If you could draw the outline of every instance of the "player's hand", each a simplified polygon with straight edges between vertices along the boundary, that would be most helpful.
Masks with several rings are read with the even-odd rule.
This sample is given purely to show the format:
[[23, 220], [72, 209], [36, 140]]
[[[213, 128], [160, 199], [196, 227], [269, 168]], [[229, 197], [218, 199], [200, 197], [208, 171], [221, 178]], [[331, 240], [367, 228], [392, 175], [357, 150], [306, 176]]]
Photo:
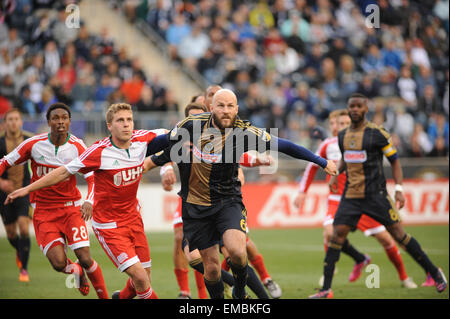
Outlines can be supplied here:
[[173, 169], [168, 169], [161, 177], [161, 182], [164, 190], [166, 191], [170, 191], [173, 189], [173, 185], [176, 181], [176, 177], [175, 173]]
[[254, 162], [253, 166], [271, 166], [274, 162], [274, 160], [272, 156], [268, 155], [257, 155], [256, 157], [255, 164]]
[[329, 188], [332, 193], [338, 193], [338, 180], [337, 175], [334, 175], [333, 177], [332, 175], [329, 181]]
[[405, 203], [405, 199], [402, 192], [397, 192], [399, 191], [395, 192], [395, 202], [397, 210], [399, 210], [404, 207]]
[[12, 181], [5, 179], [0, 179], [0, 190], [8, 194], [14, 191], [14, 186]]
[[304, 193], [298, 193], [294, 200], [294, 205], [296, 208], [300, 208], [303, 204], [306, 198], [306, 194]]
[[28, 188], [24, 187], [14, 191], [8, 195], [4, 203], [6, 205], [12, 203], [15, 199], [19, 197], [23, 197], [29, 194]]
[[85, 201], [81, 207], [81, 213], [83, 220], [87, 221], [92, 217], [93, 211], [93, 205], [89, 202]]
[[330, 175], [333, 176], [337, 175], [337, 168], [335, 162], [331, 160], [327, 160], [327, 165], [324, 169], [325, 172]]

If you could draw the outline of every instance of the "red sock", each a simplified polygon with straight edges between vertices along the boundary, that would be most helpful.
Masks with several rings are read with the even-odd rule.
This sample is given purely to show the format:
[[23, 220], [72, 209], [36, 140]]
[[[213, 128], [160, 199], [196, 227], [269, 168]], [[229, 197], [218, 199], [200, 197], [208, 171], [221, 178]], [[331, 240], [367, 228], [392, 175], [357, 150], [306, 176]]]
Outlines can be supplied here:
[[175, 268], [174, 270], [176, 277], [180, 290], [181, 293], [188, 295], [190, 295], [190, 291], [188, 273], [188, 269], [179, 269]]
[[221, 266], [222, 269], [228, 272], [230, 269], [230, 267], [226, 261], [226, 259], [224, 259]]
[[203, 274], [199, 272], [196, 270], [194, 270], [195, 278], [198, 294], [198, 298], [201, 299], [208, 299], [208, 297], [205, 284]]
[[120, 291], [119, 298], [122, 299], [131, 299], [135, 297], [136, 295], [136, 291], [134, 287], [134, 285], [131, 278], [128, 278], [126, 285], [124, 289]]
[[89, 269], [86, 269], [86, 273], [94, 288], [96, 292], [99, 299], [107, 299], [109, 298], [102, 272], [100, 267], [94, 259], [93, 263]]
[[153, 292], [151, 287], [150, 287], [144, 291], [140, 292], [137, 292], [137, 297], [140, 299], [157, 299], [159, 298], [155, 295], [157, 294]]
[[405, 269], [402, 258], [398, 249], [396, 245], [393, 245], [393, 246], [389, 248], [385, 248], [386, 253], [391, 262], [393, 263], [397, 270], [400, 280], [404, 280], [408, 278], [408, 276]]
[[267, 271], [267, 270], [264, 264], [263, 256], [260, 254], [259, 254], [252, 260], [250, 260], [251, 263], [258, 273], [262, 282], [265, 283], [265, 280], [271, 278]]

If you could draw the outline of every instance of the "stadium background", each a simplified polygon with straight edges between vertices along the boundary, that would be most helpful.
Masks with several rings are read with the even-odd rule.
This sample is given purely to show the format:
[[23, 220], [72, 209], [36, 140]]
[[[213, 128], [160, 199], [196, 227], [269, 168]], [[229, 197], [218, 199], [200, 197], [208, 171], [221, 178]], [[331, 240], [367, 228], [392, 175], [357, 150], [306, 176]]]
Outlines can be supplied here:
[[[334, 109], [345, 107], [346, 98], [355, 91], [362, 92], [371, 98], [369, 118], [390, 131], [404, 167], [406, 192], [412, 204], [403, 211], [405, 224], [440, 224], [444, 226], [425, 226], [412, 229], [432, 237], [429, 242], [448, 275], [448, 158], [449, 144], [448, 113], [449, 76], [448, 69], [448, 1], [293, 0], [261, 1], [204, 0], [198, 1], [156, 0], [92, 0], [86, 1], [12, 0], [2, 2], [0, 17], [0, 119], [10, 107], [19, 107], [24, 114], [24, 128], [35, 133], [46, 132], [45, 111], [52, 102], [63, 101], [72, 107], [72, 132], [89, 145], [107, 134], [103, 111], [111, 102], [126, 101], [134, 106], [137, 128], [170, 128], [183, 117], [182, 110], [192, 96], [202, 93], [208, 84], [218, 83], [237, 92], [242, 118], [251, 120], [256, 126], [278, 129], [278, 134], [312, 150], [316, 148], [322, 138], [329, 136], [327, 114]], [[247, 184], [244, 188], [249, 207], [251, 232], [262, 252], [270, 251], [275, 243], [289, 248], [296, 242], [304, 243], [314, 238], [315, 257], [307, 262], [319, 277], [322, 257], [320, 220], [324, 211], [326, 187], [320, 172], [304, 208], [295, 211], [292, 204], [297, 182], [306, 164], [279, 155], [276, 174], [259, 174], [258, 169], [245, 169]], [[146, 229], [150, 231], [169, 231], [175, 193], [164, 193], [158, 183], [159, 175], [156, 169], [144, 176], [140, 192]], [[17, 288], [17, 294], [3, 291], [14, 268], [1, 264], [0, 297], [34, 298]], [[167, 269], [171, 269], [171, 233], [156, 233], [162, 246], [154, 247], [150, 233], [151, 250], [164, 251]], [[380, 15], [380, 28], [366, 28], [366, 6], [377, 3]], [[43, 279], [50, 270], [34, 245], [30, 268], [35, 259], [41, 260]], [[362, 246], [376, 252], [377, 248], [371, 240], [355, 234]], [[2, 237], [0, 254], [3, 260], [13, 253]], [[269, 252], [269, 268], [277, 276], [277, 257]], [[285, 274], [286, 284], [297, 274], [306, 280], [311, 273]], [[364, 289], [361, 296], [383, 298]], [[289, 244], [279, 240], [279, 233], [288, 234]], [[415, 297], [436, 298], [434, 293], [415, 295]], [[394, 288], [392, 298], [411, 297], [396, 293]], [[274, 227], [295, 227], [289, 230], [273, 230]], [[306, 258], [301, 249], [306, 243], [294, 249]], [[76, 4], [75, 10], [67, 10], [69, 4]], [[390, 169], [387, 164], [385, 172], [390, 179]], [[4, 236], [4, 228], [0, 226], [0, 237]], [[295, 231], [300, 227], [317, 227]], [[286, 267], [295, 265], [287, 260]], [[79, 179], [83, 193], [83, 179]], [[98, 249], [96, 256], [104, 254]]]

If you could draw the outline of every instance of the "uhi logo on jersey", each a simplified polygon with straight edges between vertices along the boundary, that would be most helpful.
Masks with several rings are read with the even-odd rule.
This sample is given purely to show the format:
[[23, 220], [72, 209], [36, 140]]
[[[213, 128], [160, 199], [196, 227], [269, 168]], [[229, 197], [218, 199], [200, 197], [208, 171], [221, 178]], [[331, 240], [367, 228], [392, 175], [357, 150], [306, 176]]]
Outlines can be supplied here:
[[114, 185], [119, 186], [125, 186], [136, 182], [139, 181], [143, 171], [143, 167], [141, 166], [139, 167], [132, 168], [118, 172], [113, 176]]
[[50, 173], [50, 172], [54, 170], [54, 168], [46, 166], [37, 166], [36, 170], [36, 174], [39, 178]]
[[354, 151], [346, 150], [344, 153], [344, 161], [347, 163], [364, 163], [367, 159], [367, 154], [365, 150], [358, 151]]

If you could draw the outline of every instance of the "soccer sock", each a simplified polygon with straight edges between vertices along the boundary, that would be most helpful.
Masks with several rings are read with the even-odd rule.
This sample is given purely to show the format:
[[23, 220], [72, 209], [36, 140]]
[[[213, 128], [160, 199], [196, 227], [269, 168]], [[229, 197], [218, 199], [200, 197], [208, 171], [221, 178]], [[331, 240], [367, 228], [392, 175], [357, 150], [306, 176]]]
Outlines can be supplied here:
[[145, 290], [140, 292], [136, 292], [138, 299], [158, 299], [158, 297], [156, 295], [153, 291], [151, 287], [149, 287], [149, 288]]
[[109, 299], [108, 294], [105, 283], [101, 268], [100, 267], [94, 259], [93, 262], [90, 268], [86, 269], [86, 273], [94, 288], [99, 299]]
[[437, 267], [432, 263], [426, 254], [422, 249], [416, 239], [407, 233], [403, 238], [400, 242], [405, 247], [407, 251], [413, 258], [425, 271], [430, 273], [433, 278], [437, 275], [438, 271]]
[[248, 273], [248, 265], [247, 263], [243, 266], [233, 264], [228, 256], [227, 261], [229, 264], [233, 274], [234, 280], [234, 293], [237, 298], [242, 299], [244, 298], [245, 294], [245, 287], [247, 283]]
[[215, 281], [210, 281], [205, 278], [204, 279], [205, 285], [208, 291], [211, 298], [212, 299], [224, 299], [224, 285], [221, 277], [219, 280]]
[[322, 290], [327, 290], [331, 288], [331, 285], [334, 273], [335, 265], [336, 263], [339, 259], [342, 247], [342, 245], [336, 244], [332, 242], [330, 242], [325, 258], [324, 263], [324, 281], [323, 285]]
[[342, 247], [341, 251], [346, 254], [348, 255], [355, 260], [356, 263], [360, 263], [364, 261], [365, 260], [365, 256], [357, 250], [351, 245], [347, 239], [346, 239]]
[[19, 236], [17, 236], [13, 238], [9, 238], [8, 236], [8, 240], [12, 247], [13, 246], [17, 251], [19, 247]]
[[23, 269], [27, 270], [28, 260], [29, 260], [30, 248], [31, 243], [30, 241], [30, 237], [26, 236], [28, 237], [21, 237], [18, 241], [18, 252], [19, 258], [22, 264], [22, 269]]
[[404, 280], [408, 278], [400, 252], [395, 244], [388, 248], [385, 248], [386, 253], [389, 259], [394, 265], [397, 270], [399, 277], [399, 279], [403, 281]]
[[128, 278], [126, 285], [123, 290], [120, 291], [119, 295], [119, 299], [131, 299], [135, 297], [136, 295], [136, 291], [133, 282], [131, 278]]
[[228, 272], [230, 269], [230, 267], [227, 262], [225, 258], [222, 262], [221, 268], [226, 271]]
[[174, 270], [178, 285], [181, 293], [186, 295], [190, 295], [190, 291], [188, 273], [188, 269], [183, 269], [175, 268]]
[[194, 270], [195, 279], [197, 288], [198, 296], [199, 299], [207, 299], [208, 297], [205, 284], [204, 281], [203, 274], [196, 270]]
[[258, 254], [254, 259], [250, 260], [251, 265], [253, 266], [258, 273], [259, 277], [264, 284], [266, 280], [271, 279], [270, 275], [269, 275], [267, 270], [265, 266], [263, 256], [260, 254]]
[[[232, 275], [226, 271], [222, 269], [221, 271], [221, 275], [223, 282], [224, 282], [231, 286], [234, 286], [234, 279]], [[194, 260], [189, 263], [192, 268], [196, 270], [202, 274], [204, 274], [204, 267], [201, 259], [197, 259], [195, 260]]]
[[264, 288], [256, 273], [252, 267], [248, 266], [247, 267], [248, 276], [247, 281], [247, 285], [256, 295], [259, 299], [269, 299], [269, 297]]

